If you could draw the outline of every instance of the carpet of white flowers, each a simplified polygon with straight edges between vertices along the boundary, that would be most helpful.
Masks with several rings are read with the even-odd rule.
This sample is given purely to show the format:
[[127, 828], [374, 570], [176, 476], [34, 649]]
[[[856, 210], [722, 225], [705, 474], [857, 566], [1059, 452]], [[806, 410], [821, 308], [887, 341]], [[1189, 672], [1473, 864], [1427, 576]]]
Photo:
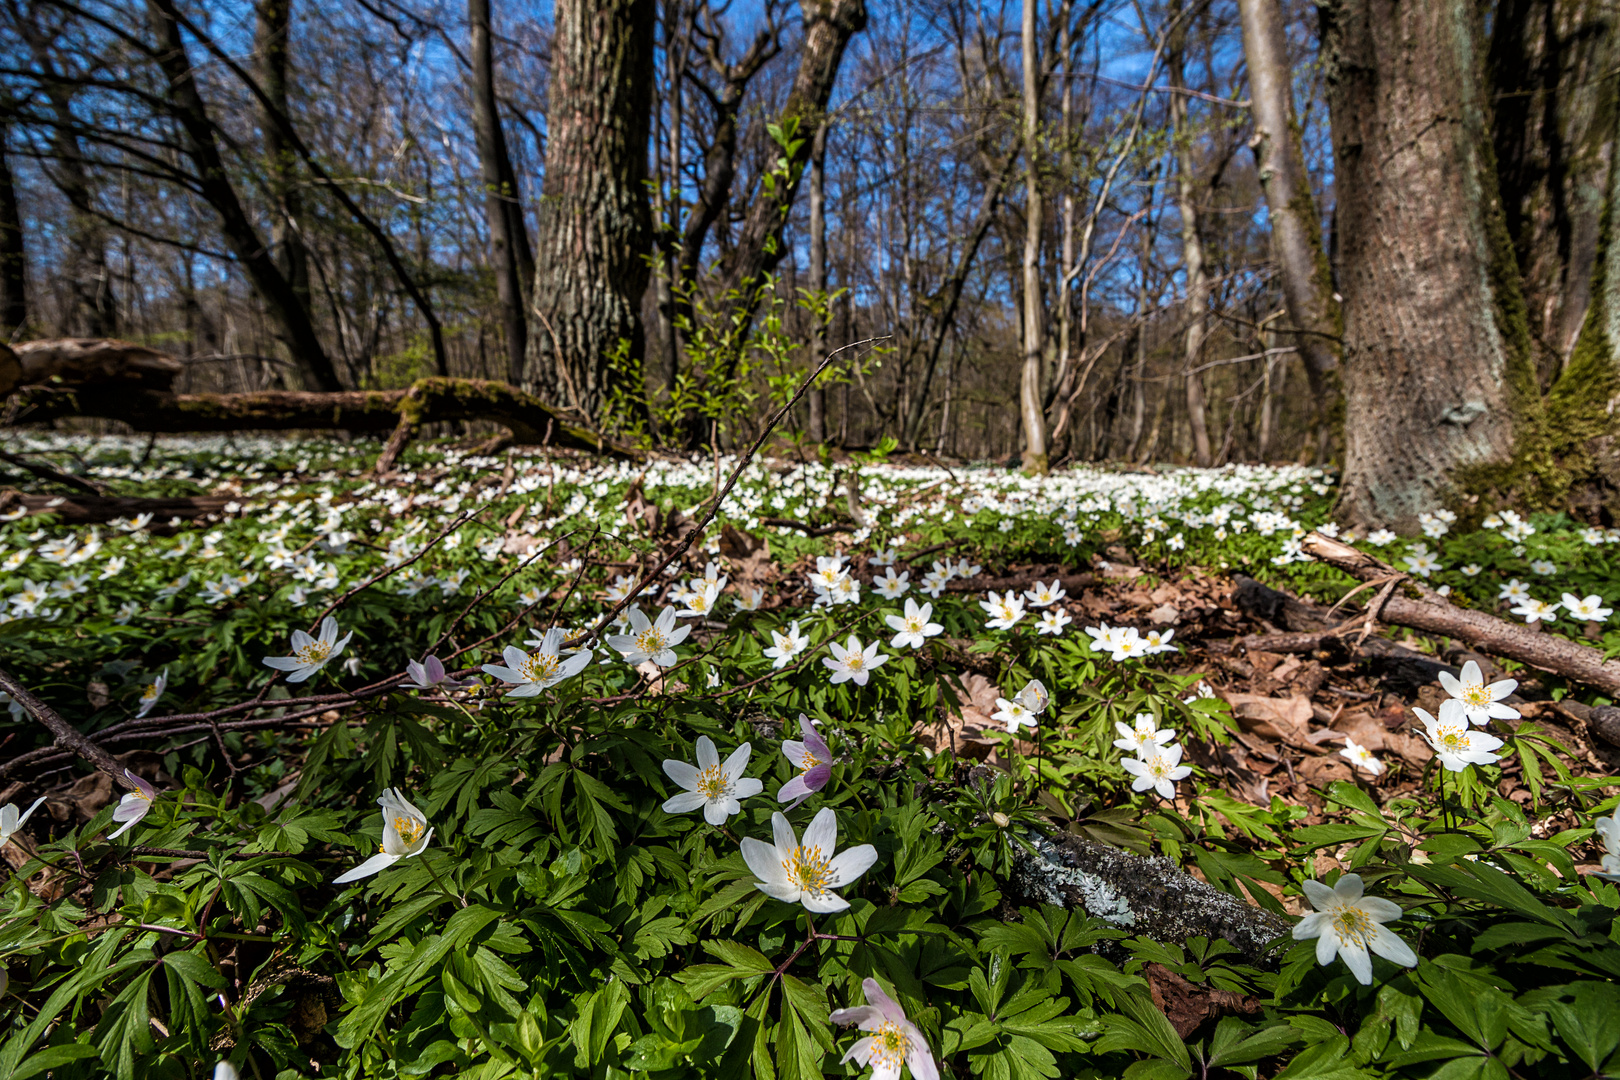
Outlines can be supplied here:
[[[1332, 475], [1310, 467], [1065, 471], [1040, 480], [996, 468], [779, 460], [751, 462], [705, 527], [735, 460], [632, 462], [419, 444], [388, 477], [369, 475], [375, 444], [235, 438], [153, 440], [31, 435], [7, 446], [129, 498], [214, 497], [202, 517], [143, 514], [72, 527], [53, 514], [0, 509], [0, 668], [125, 769], [119, 780], [92, 770], [17, 700], [0, 721], [0, 1077], [765, 1077], [1492, 1078], [1620, 1076], [1620, 811], [1605, 771], [1521, 715], [1515, 679], [1488, 680], [1474, 664], [1447, 671], [1408, 714], [1425, 766], [1346, 740], [1307, 798], [1224, 791], [1214, 764], [1241, 733], [1206, 625], [1177, 614], [1177, 583], [1241, 573], [1331, 603], [1354, 583], [1300, 554], [1299, 538], [1320, 527], [1471, 605], [1619, 652], [1620, 532], [1501, 508], [1468, 530], [1451, 513], [1425, 517], [1422, 537], [1353, 536], [1331, 525]], [[1172, 943], [1132, 932], [1132, 922], [1044, 902], [1021, 886], [1054, 832], [1167, 858], [1288, 926], [1261, 956], [1198, 935]], [[1154, 619], [1109, 623], [1094, 597], [1123, 584], [1160, 598]], [[1542, 698], [1608, 704], [1540, 674]]]

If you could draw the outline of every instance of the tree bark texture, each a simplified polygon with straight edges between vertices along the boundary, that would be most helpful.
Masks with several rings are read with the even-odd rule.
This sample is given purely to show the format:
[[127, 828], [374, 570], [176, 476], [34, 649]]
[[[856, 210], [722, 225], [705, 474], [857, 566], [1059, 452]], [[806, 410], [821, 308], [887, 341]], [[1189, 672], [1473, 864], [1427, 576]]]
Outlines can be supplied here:
[[652, 249], [651, 213], [645, 188], [653, 83], [655, 0], [560, 0], [555, 6], [552, 79], [548, 104], [549, 145], [541, 197], [533, 308], [537, 324], [531, 340], [527, 381], [545, 397], [592, 419], [606, 414], [614, 388], [640, 399], [640, 379], [612, 367], [614, 354], [626, 344], [632, 372], [642, 359], [644, 340], [639, 311], [650, 270], [645, 257]]
[[499, 113], [495, 88], [490, 0], [468, 0], [472, 81], [472, 118], [484, 189], [486, 221], [490, 239], [490, 263], [494, 274], [508, 356], [508, 381], [517, 386], [523, 381], [528, 344], [527, 304], [533, 288], [534, 262], [515, 174]]
[[341, 430], [357, 433], [394, 432], [403, 418], [413, 425], [460, 420], [487, 420], [511, 428], [514, 442], [529, 445], [555, 445], [639, 459], [643, 455], [609, 442], [597, 433], [572, 423], [562, 412], [503, 382], [435, 377], [420, 379], [407, 390], [318, 392], [273, 391], [233, 394], [177, 394], [143, 389], [133, 390], [126, 384], [92, 384], [69, 392], [42, 388], [23, 389], [13, 401], [19, 405], [15, 423], [38, 423], [66, 416], [91, 416], [120, 420], [140, 432], [177, 433], [256, 430]]
[[1325, 376], [1338, 366], [1338, 304], [1334, 301], [1330, 267], [1321, 242], [1321, 224], [1303, 157], [1300, 130], [1293, 108], [1292, 68], [1289, 62], [1284, 20], [1279, 0], [1240, 0], [1239, 4], [1255, 131], [1253, 141], [1261, 183], [1267, 200], [1273, 253], [1277, 262], [1284, 302], [1315, 392], [1324, 392]]
[[[812, 153], [809, 198], [809, 289], [818, 296], [827, 294], [825, 195], [825, 155], [828, 124], [824, 122], [817, 127]], [[815, 443], [824, 443], [826, 438], [826, 403], [825, 388], [818, 384], [810, 388], [807, 394], [808, 412], [808, 438]], [[810, 342], [810, 363], [819, 365], [826, 352], [826, 320], [813, 311]]]
[[1590, 302], [1602, 211], [1614, 154], [1620, 44], [1615, 7], [1606, 0], [1503, 0], [1496, 9], [1488, 58], [1493, 110], [1493, 140], [1505, 222], [1522, 276], [1535, 365], [1541, 385], [1549, 385], [1568, 362]]
[[1023, 357], [1019, 394], [1023, 442], [1022, 464], [1027, 473], [1044, 474], [1048, 468], [1045, 420], [1041, 382], [1044, 336], [1040, 256], [1043, 210], [1040, 182], [1039, 138], [1039, 53], [1036, 32], [1037, 0], [1023, 0], [1022, 26], [1023, 142], [1026, 171], [1026, 214], [1022, 272], [1023, 313], [1022, 334]]
[[296, 154], [285, 138], [278, 116], [289, 116], [289, 40], [291, 25], [292, 0], [257, 0], [255, 44], [260, 64], [260, 80], [266, 99], [261, 118], [268, 184], [273, 202], [270, 236], [277, 262], [294, 295], [306, 310], [311, 310], [308, 254], [303, 234], [302, 200], [296, 182]]
[[1343, 305], [1346, 459], [1340, 513], [1356, 525], [1416, 529], [1418, 513], [1440, 508], [1457, 490], [1460, 472], [1504, 463], [1512, 452], [1517, 411], [1528, 407], [1529, 337], [1522, 295], [1497, 193], [1483, 75], [1480, 16], [1471, 0], [1338, 0], [1322, 7], [1325, 58], [1336, 164], [1338, 248]]
[[28, 314], [26, 297], [24, 231], [9, 161], [8, 125], [0, 118], [0, 342], [8, 342], [26, 325]]
[[147, 11], [156, 39], [157, 60], [167, 80], [166, 105], [184, 137], [187, 151], [198, 171], [199, 194], [219, 214], [222, 237], [255, 288], [303, 380], [312, 390], [335, 391], [342, 386], [313, 324], [308, 307], [302, 302], [254, 227], [232, 184], [217, 142], [216, 131], [196, 86], [194, 70], [189, 60], [172, 0], [147, 0]]
[[[1184, 339], [1185, 393], [1195, 461], [1201, 468], [1212, 465], [1213, 453], [1208, 431], [1204, 380], [1198, 368], [1206, 335], [1206, 311], [1209, 299], [1209, 286], [1204, 267], [1204, 251], [1198, 215], [1195, 171], [1186, 97], [1181, 91], [1185, 86], [1185, 28], [1179, 24], [1173, 32], [1167, 59], [1168, 75], [1172, 91], [1169, 98], [1177, 165], [1178, 203], [1186, 289], [1184, 309], [1187, 326]], [[1173, 18], [1180, 16], [1180, 6], [1178, 2], [1170, 8]]]

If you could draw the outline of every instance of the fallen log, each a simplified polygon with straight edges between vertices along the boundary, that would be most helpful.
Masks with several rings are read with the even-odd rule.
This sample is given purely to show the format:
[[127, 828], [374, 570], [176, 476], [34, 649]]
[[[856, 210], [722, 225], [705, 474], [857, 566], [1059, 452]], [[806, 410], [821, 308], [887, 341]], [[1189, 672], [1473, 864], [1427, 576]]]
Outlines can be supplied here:
[[483, 380], [426, 377], [405, 390], [329, 392], [271, 391], [231, 394], [185, 394], [93, 384], [70, 390], [25, 388], [13, 395], [14, 423], [35, 423], [76, 415], [116, 419], [143, 433], [181, 433], [268, 430], [346, 431], [359, 434], [392, 433], [390, 466], [413, 432], [422, 424], [452, 421], [491, 421], [511, 429], [514, 443], [572, 448], [638, 460], [646, 456], [571, 421], [559, 410], [510, 385]]
[[111, 338], [66, 338], [29, 341], [14, 346], [11, 351], [19, 363], [14, 379], [8, 386], [4, 372], [9, 365], [0, 364], [0, 395], [8, 393], [17, 386], [90, 387], [116, 387], [121, 391], [135, 388], [167, 392], [185, 368], [179, 360], [143, 345]]
[[1612, 697], [1620, 697], [1620, 662], [1605, 660], [1601, 651], [1555, 634], [1536, 632], [1483, 612], [1459, 607], [1420, 582], [1411, 579], [1381, 561], [1335, 539], [1313, 532], [1301, 540], [1301, 551], [1365, 582], [1388, 582], [1397, 577], [1405, 578], [1395, 587], [1370, 598], [1369, 617], [1388, 624], [1455, 639], [1482, 652], [1507, 658], [1597, 689]]
[[121, 518], [132, 518], [151, 513], [154, 525], [162, 525], [175, 518], [188, 521], [222, 514], [230, 498], [225, 496], [150, 498], [91, 495], [52, 496], [24, 494], [13, 489], [0, 490], [0, 515], [22, 507], [26, 516], [56, 514], [64, 525], [89, 525], [102, 524]]

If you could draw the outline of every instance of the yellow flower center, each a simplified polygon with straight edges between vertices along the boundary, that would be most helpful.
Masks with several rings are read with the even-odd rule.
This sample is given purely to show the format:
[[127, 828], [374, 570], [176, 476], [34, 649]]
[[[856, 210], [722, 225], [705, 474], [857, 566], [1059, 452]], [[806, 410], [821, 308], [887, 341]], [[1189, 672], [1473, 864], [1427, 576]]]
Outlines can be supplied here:
[[721, 765], [715, 765], [701, 771], [697, 777], [695, 790], [709, 799], [716, 799], [726, 793], [729, 788], [729, 783]]
[[331, 646], [324, 642], [318, 640], [294, 652], [295, 656], [303, 664], [315, 664], [324, 662], [330, 656]]
[[560, 658], [556, 655], [537, 651], [520, 665], [519, 672], [525, 679], [534, 682], [543, 682], [555, 677], [560, 666]]
[[638, 650], [650, 656], [664, 651], [666, 647], [666, 638], [663, 632], [654, 627], [643, 632], [635, 638]]
[[828, 893], [831, 882], [830, 857], [823, 855], [819, 846], [808, 847], [800, 845], [781, 863], [790, 881], [815, 897]]
[[920, 616], [916, 617], [910, 617], [905, 620], [907, 631], [911, 633], [921, 633], [925, 624]]
[[873, 1033], [871, 1062], [881, 1069], [893, 1069], [897, 1075], [901, 1064], [904, 1060], [909, 1049], [909, 1039], [899, 1025], [892, 1021], [884, 1021]]
[[800, 764], [800, 771], [801, 775], [809, 772], [809, 771], [822, 763], [813, 753], [806, 749], [803, 753]]
[[852, 671], [859, 671], [863, 669], [865, 661], [864, 653], [860, 651], [852, 651], [847, 653], [844, 662], [846, 667]]
[[413, 845], [421, 838], [425, 831], [425, 823], [417, 819], [402, 815], [397, 815], [393, 821], [394, 828], [406, 845]]
[[1461, 698], [1464, 704], [1472, 708], [1487, 708], [1492, 702], [1492, 696], [1489, 690], [1483, 683], [1464, 686]]
[[1366, 939], [1373, 928], [1373, 920], [1359, 907], [1343, 907], [1331, 918], [1331, 924], [1341, 943], [1355, 943], [1365, 946]]
[[1437, 734], [1437, 740], [1446, 750], [1457, 751], [1467, 750], [1469, 746], [1469, 738], [1462, 728], [1448, 726], [1439, 728]]
[[158, 695], [159, 691], [155, 683], [146, 685], [143, 691], [141, 701], [149, 701], [155, 699]]

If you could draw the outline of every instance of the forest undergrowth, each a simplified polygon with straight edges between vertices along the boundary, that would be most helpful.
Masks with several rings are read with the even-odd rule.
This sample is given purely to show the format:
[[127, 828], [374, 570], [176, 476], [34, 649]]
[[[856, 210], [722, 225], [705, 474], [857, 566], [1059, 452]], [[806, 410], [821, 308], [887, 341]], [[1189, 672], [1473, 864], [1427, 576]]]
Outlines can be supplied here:
[[[1314, 468], [1070, 469], [1038, 480], [1000, 469], [855, 459], [623, 462], [420, 443], [380, 478], [363, 443], [249, 439], [97, 439], [53, 435], [16, 438], [13, 449], [126, 497], [216, 496], [204, 516], [66, 525], [61, 509], [0, 500], [0, 675], [12, 688], [0, 729], [0, 1077], [37, 1077], [896, 1077], [1566, 1078], [1620, 1075], [1618, 749], [1586, 722], [1605, 697], [1450, 643], [1383, 629], [1385, 645], [1268, 652], [1284, 603], [1326, 610], [1357, 583], [1300, 553], [1299, 539], [1319, 528], [1476, 607], [1618, 652], [1615, 531], [1552, 515], [1425, 518], [1423, 537], [1353, 536], [1332, 526], [1333, 476]], [[1161, 858], [1252, 911], [1266, 943], [1255, 949], [1202, 932], [1149, 936], [1148, 899], [1062, 870], [1050, 859], [1056, 839]]]

